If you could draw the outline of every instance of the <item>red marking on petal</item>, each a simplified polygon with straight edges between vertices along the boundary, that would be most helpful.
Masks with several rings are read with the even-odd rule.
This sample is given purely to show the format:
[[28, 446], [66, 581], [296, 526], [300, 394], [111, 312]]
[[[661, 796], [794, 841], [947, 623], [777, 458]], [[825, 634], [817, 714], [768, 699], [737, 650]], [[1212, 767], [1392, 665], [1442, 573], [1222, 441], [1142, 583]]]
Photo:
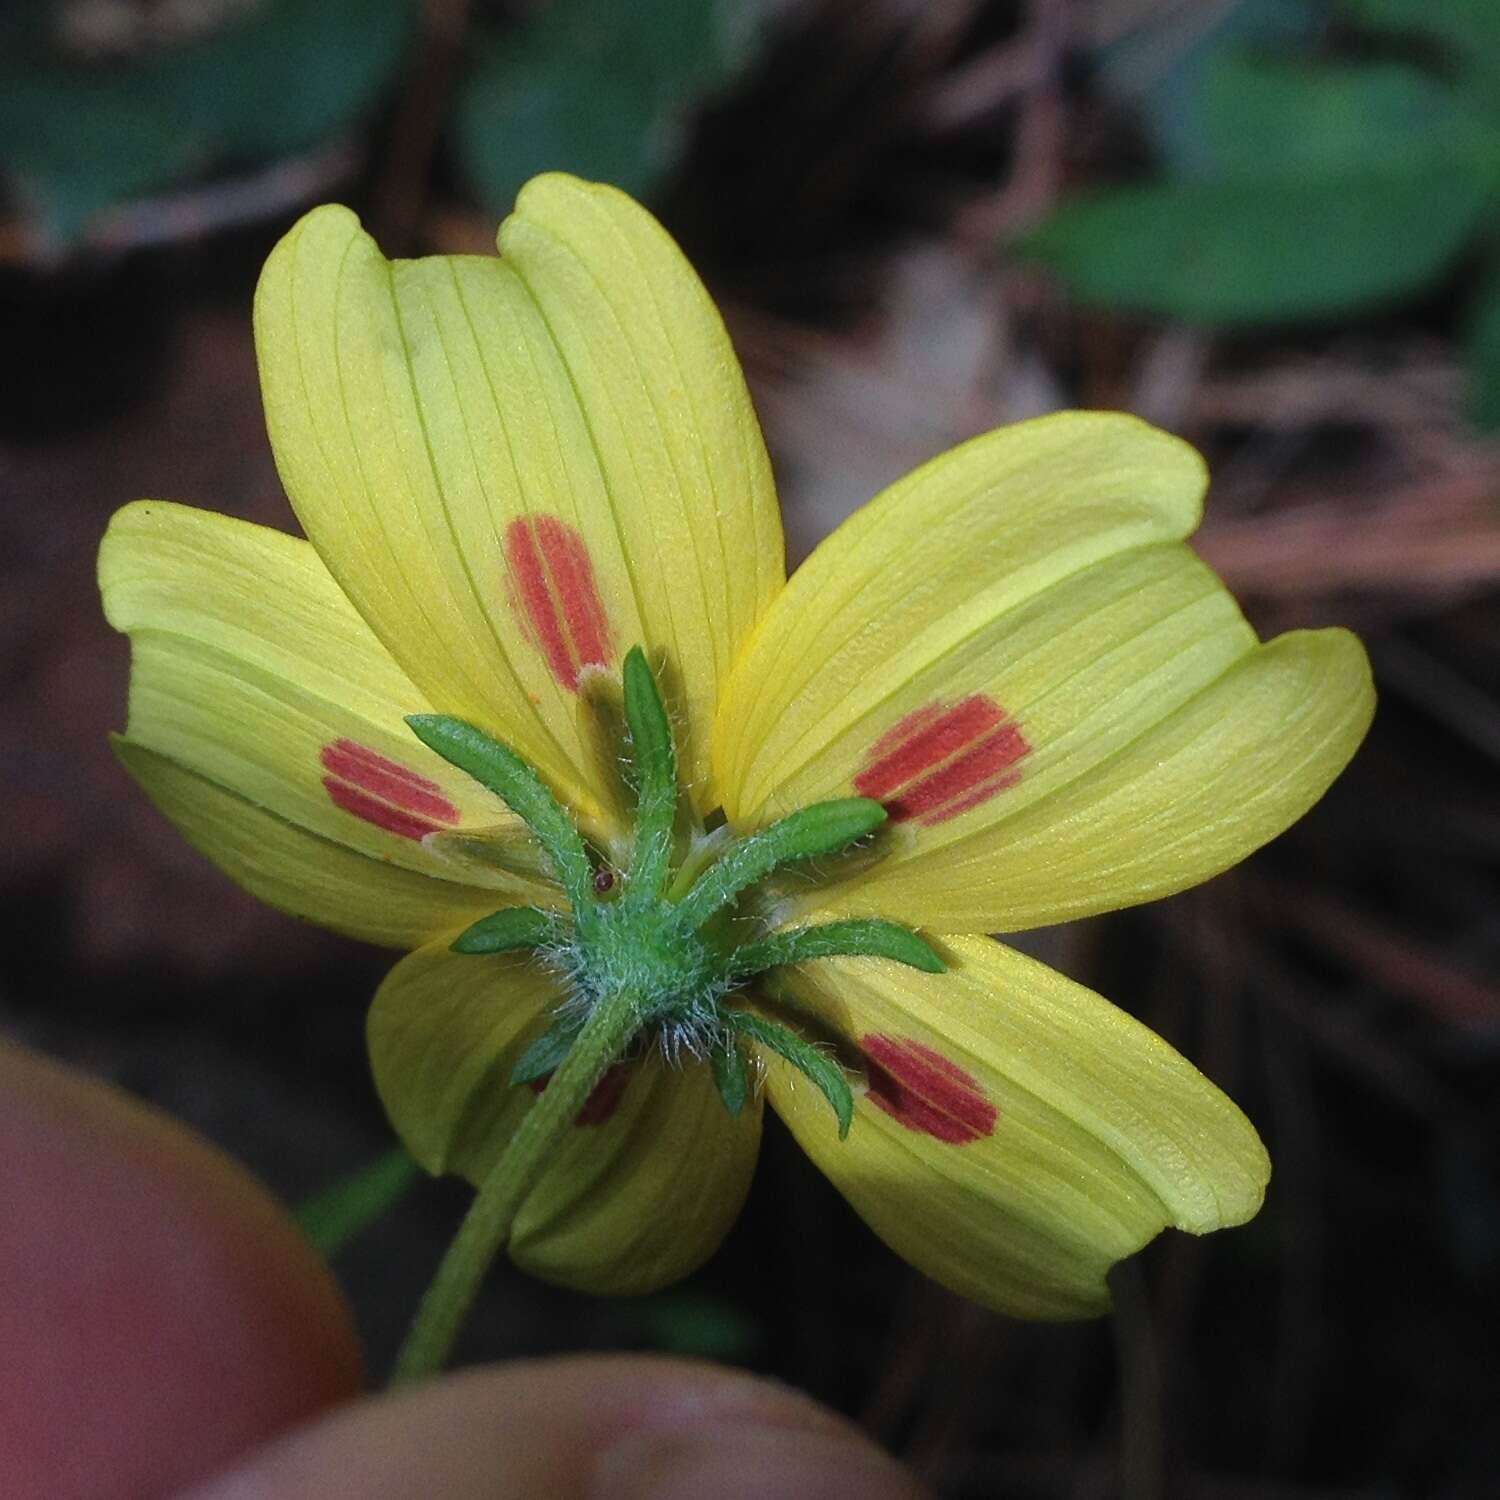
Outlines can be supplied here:
[[548, 565], [572, 642], [579, 667], [608, 665], [610, 644], [607, 617], [600, 597], [586, 545], [580, 533], [549, 514], [535, 517], [536, 534]]
[[991, 1135], [998, 1113], [977, 1079], [941, 1054], [912, 1038], [875, 1034], [865, 1036], [860, 1043], [868, 1063], [870, 1101], [907, 1128], [950, 1144], [967, 1144]]
[[1007, 769], [993, 777], [983, 781], [964, 794], [929, 812], [916, 814], [917, 820], [927, 827], [948, 820], [984, 803], [999, 792], [1017, 784], [1021, 778], [1021, 773], [1014, 769]]
[[409, 786], [432, 792], [441, 791], [439, 784], [411, 768], [381, 755], [370, 748], [346, 738], [342, 738], [324, 747], [319, 757], [326, 768], [348, 779], [356, 779], [350, 768], [364, 768]]
[[994, 700], [976, 693], [952, 705], [932, 703], [908, 715], [872, 745], [864, 768], [853, 778], [856, 793], [882, 801], [892, 821], [913, 820], [929, 826], [970, 810], [1021, 779], [1015, 766], [1031, 749], [1018, 726]]
[[460, 812], [443, 794], [439, 784], [414, 770], [344, 737], [323, 747], [318, 758], [328, 775], [323, 778], [323, 785], [334, 805], [388, 832], [414, 840], [459, 821]]
[[416, 841], [439, 829], [440, 825], [430, 820], [402, 810], [379, 800], [358, 789], [330, 776], [323, 778], [323, 784], [331, 800], [341, 809], [388, 832]]
[[[574, 1123], [578, 1126], [600, 1126], [607, 1122], [617, 1110], [630, 1083], [630, 1071], [626, 1064], [616, 1063], [607, 1070], [576, 1115]], [[552, 1074], [530, 1081], [531, 1090], [539, 1095], [545, 1091], [551, 1080]]]
[[577, 690], [577, 672], [564, 635], [533, 532], [524, 519], [515, 521], [507, 528], [505, 544], [515, 591], [515, 600], [521, 610], [531, 638], [546, 658], [554, 676], [571, 691]]
[[518, 518], [505, 529], [505, 549], [512, 579], [512, 599], [529, 637], [544, 656], [555, 678], [570, 691], [577, 692], [580, 671], [587, 666], [606, 666], [612, 653], [609, 624], [585, 541], [579, 532], [552, 515], [538, 514]]
[[906, 716], [877, 740], [869, 752], [869, 758], [872, 762], [895, 751], [906, 742], [950, 711], [949, 707], [940, 701], [934, 701]]
[[1008, 722], [939, 770], [909, 785], [889, 806], [890, 815], [897, 820], [913, 818], [927, 825], [943, 821], [985, 800], [1021, 779], [1014, 766], [1030, 749], [1017, 727]]
[[920, 774], [937, 765], [993, 727], [1005, 716], [997, 704], [982, 695], [973, 695], [950, 708], [935, 702], [905, 717], [872, 747], [868, 765], [855, 779], [856, 788], [862, 796], [882, 799]]
[[341, 739], [324, 747], [320, 755], [321, 763], [332, 775], [404, 810], [450, 824], [458, 821], [459, 812], [444, 795], [439, 784], [411, 769], [347, 739]]
[[576, 1116], [576, 1124], [583, 1126], [595, 1126], [604, 1124], [613, 1116], [622, 1101], [630, 1080], [629, 1068], [621, 1064], [615, 1064], [607, 1071]]

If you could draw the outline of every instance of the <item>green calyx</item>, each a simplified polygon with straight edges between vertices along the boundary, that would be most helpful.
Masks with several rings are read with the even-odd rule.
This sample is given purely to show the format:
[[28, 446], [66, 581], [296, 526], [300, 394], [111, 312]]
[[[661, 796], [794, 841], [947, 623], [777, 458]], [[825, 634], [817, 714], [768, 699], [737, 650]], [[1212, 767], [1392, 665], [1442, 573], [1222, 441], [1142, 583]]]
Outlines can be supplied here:
[[[742, 838], [693, 823], [684, 834], [674, 739], [653, 672], [639, 646], [629, 652], [623, 666], [624, 701], [636, 810], [629, 869], [622, 872], [592, 858], [578, 827], [534, 769], [513, 751], [463, 720], [439, 715], [413, 716], [406, 721], [422, 742], [503, 799], [528, 825], [572, 909], [568, 916], [533, 908], [505, 908], [477, 921], [452, 942], [453, 952], [478, 955], [535, 950], [563, 974], [572, 993], [549, 1028], [528, 1048], [512, 1072], [512, 1084], [530, 1083], [558, 1069], [595, 1008], [620, 996], [631, 996], [636, 1022], [626, 1046], [643, 1036], [658, 1038], [668, 1057], [707, 1061], [727, 1111], [738, 1116], [751, 1090], [741, 1039], [785, 1058], [827, 1096], [845, 1136], [852, 1120], [853, 1097], [839, 1064], [796, 1032], [736, 1003], [746, 982], [772, 968], [829, 956], [870, 955], [895, 960], [928, 972], [942, 972], [942, 960], [922, 938], [895, 923], [863, 918], [768, 934], [738, 910], [754, 887], [785, 865], [841, 852], [876, 830], [887, 816], [879, 803], [860, 797], [810, 805]], [[736, 939], [747, 927], [755, 933], [750, 942]]]

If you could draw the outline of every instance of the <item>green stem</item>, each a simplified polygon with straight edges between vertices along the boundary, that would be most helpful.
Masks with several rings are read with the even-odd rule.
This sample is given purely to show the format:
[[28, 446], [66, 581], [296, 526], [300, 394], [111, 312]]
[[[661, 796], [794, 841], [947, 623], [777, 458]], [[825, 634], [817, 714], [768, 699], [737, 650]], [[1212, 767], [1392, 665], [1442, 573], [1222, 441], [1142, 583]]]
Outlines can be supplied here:
[[481, 1187], [428, 1289], [396, 1361], [391, 1384], [405, 1384], [437, 1372], [445, 1362], [461, 1326], [494, 1259], [507, 1243], [516, 1214], [595, 1087], [629, 1042], [639, 1023], [638, 999], [628, 991], [600, 999], [566, 1057], [525, 1117]]

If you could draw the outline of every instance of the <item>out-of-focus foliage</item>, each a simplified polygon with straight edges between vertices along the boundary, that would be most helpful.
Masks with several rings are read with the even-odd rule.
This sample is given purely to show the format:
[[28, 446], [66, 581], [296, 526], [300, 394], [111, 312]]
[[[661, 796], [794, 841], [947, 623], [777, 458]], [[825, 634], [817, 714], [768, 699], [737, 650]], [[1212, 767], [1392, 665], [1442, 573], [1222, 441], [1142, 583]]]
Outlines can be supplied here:
[[1489, 431], [1500, 430], [1500, 261], [1490, 266], [1472, 305], [1469, 322], [1467, 348], [1471, 378], [1471, 406], [1474, 419], [1481, 428]]
[[21, 6], [0, 30], [0, 166], [52, 239], [63, 244], [81, 234], [97, 214], [123, 200], [165, 187], [220, 163], [259, 164], [316, 145], [351, 124], [377, 101], [402, 59], [413, 13], [412, 0], [264, 0], [206, 35], [171, 46], [149, 48], [138, 55], [88, 57], [69, 45], [59, 23], [61, 7]]
[[334, 1256], [361, 1233], [384, 1216], [405, 1195], [421, 1174], [418, 1165], [403, 1149], [396, 1147], [366, 1166], [336, 1182], [299, 1206], [296, 1217], [300, 1227], [317, 1249], [328, 1258]]
[[[1166, 176], [1157, 182], [1082, 195], [1065, 205], [1020, 247], [1052, 268], [1082, 301], [1210, 323], [1247, 324], [1328, 318], [1430, 289], [1469, 250], [1487, 242], [1500, 197], [1500, 8], [1490, 0], [1351, 0], [1337, 14], [1347, 34], [1362, 37], [1365, 55], [1345, 57], [1310, 50], [1317, 33], [1309, 31], [1293, 56], [1266, 57], [1247, 49], [1237, 33], [1225, 30], [1213, 56], [1191, 63], [1203, 71], [1190, 100], [1194, 147], [1165, 151]], [[1500, 421], [1500, 314], [1493, 276], [1473, 308], [1474, 414], [1488, 426]], [[1171, 145], [1171, 130], [1155, 132]]]
[[743, 63], [750, 48], [750, 27], [756, 8], [713, 0], [642, 0], [629, 6], [614, 0], [553, 0], [527, 26], [484, 34], [475, 45], [473, 63], [458, 104], [456, 144], [460, 166], [480, 201], [498, 216], [508, 212], [519, 186], [541, 170], [565, 169], [645, 197], [677, 161], [682, 141], [682, 120], [688, 109], [721, 86]]
[[1462, 81], [1481, 87], [1500, 81], [1500, 8], [1491, 0], [1345, 0], [1344, 13], [1353, 21], [1373, 33], [1401, 39], [1427, 41], [1436, 48], [1441, 58], [1454, 68]]
[[1141, 118], [1154, 149], [1166, 170], [1174, 175], [1193, 176], [1212, 171], [1214, 162], [1206, 137], [1207, 96], [1212, 72], [1225, 56], [1246, 51], [1274, 53], [1306, 45], [1314, 39], [1324, 21], [1324, 0], [1240, 0], [1194, 13], [1181, 32], [1165, 43], [1158, 25], [1151, 24], [1149, 10], [1143, 10], [1143, 22], [1101, 49], [1096, 60], [1101, 84], [1110, 94], [1130, 101]]
[[[0, 1], [0, 174], [44, 242], [59, 248], [77, 242], [113, 207], [227, 170], [254, 168], [337, 142], [393, 97], [400, 78], [421, 68], [416, 0], [208, 0], [170, 13], [195, 20], [170, 29], [146, 0], [27, 0], [13, 9]], [[459, 171], [482, 206], [497, 217], [508, 212], [518, 186], [539, 171], [559, 167], [645, 195], [678, 163], [690, 111], [743, 69], [756, 52], [765, 11], [763, 0], [546, 0], [527, 19], [466, 29], [463, 83], [440, 107]]]
[[617, 1304], [612, 1321], [622, 1339], [663, 1353], [735, 1363], [748, 1362], [764, 1344], [764, 1331], [759, 1322], [732, 1300], [679, 1287], [658, 1295]]

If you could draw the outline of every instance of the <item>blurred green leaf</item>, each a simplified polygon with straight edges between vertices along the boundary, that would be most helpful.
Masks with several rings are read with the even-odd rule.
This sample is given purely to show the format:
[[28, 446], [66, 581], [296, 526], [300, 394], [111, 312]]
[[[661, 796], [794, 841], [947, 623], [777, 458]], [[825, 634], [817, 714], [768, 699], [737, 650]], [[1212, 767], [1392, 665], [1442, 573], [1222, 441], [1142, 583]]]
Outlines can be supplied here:
[[75, 238], [95, 215], [113, 204], [155, 189], [191, 172], [208, 154], [195, 132], [177, 127], [155, 100], [136, 98], [129, 84], [97, 83], [84, 89], [46, 73], [27, 78], [0, 75], [0, 164], [16, 181], [52, 236], [63, 243]]
[[1245, 323], [1325, 316], [1418, 291], [1445, 270], [1476, 229], [1493, 194], [1500, 147], [1494, 123], [1473, 113], [1456, 89], [1405, 64], [1394, 62], [1315, 64], [1226, 55], [1211, 66], [1205, 87], [1205, 155], [1213, 174], [1107, 193], [1067, 204], [1020, 249], [1052, 266], [1083, 300], [1214, 323]]
[[1469, 310], [1469, 319], [1466, 339], [1470, 388], [1470, 408], [1472, 419], [1482, 431], [1500, 432], [1500, 262], [1493, 262], [1482, 281]]
[[34, 30], [22, 32], [0, 61], [0, 163], [35, 207], [52, 236], [64, 242], [79, 235], [93, 216], [119, 201], [165, 187], [220, 160], [256, 164], [313, 146], [333, 136], [374, 104], [400, 62], [413, 14], [413, 0], [268, 0], [244, 19], [203, 40], [129, 61], [86, 63], [61, 59]]
[[1424, 39], [1440, 49], [1462, 68], [1472, 69], [1494, 78], [1500, 76], [1500, 5], [1494, 0], [1344, 0], [1343, 12], [1351, 22], [1368, 30]]
[[1356, 173], [1307, 174], [1286, 180], [1253, 179], [1132, 188], [1068, 203], [1018, 249], [1050, 266], [1083, 301], [1215, 323], [1257, 322], [1327, 315], [1416, 291], [1437, 276], [1462, 248], [1486, 208], [1490, 185], [1480, 173], [1453, 162], [1445, 152], [1425, 160], [1419, 155]]
[[764, 1340], [759, 1326], [744, 1311], [723, 1298], [679, 1289], [620, 1305], [614, 1321], [622, 1336], [645, 1343], [658, 1352], [730, 1363], [742, 1362], [753, 1356]]
[[325, 1257], [332, 1257], [393, 1207], [421, 1175], [419, 1165], [402, 1149], [396, 1148], [305, 1201], [294, 1215], [304, 1233]]
[[1205, 122], [1211, 155], [1219, 175], [1291, 177], [1306, 171], [1362, 170], [1405, 157], [1434, 155], [1439, 138], [1457, 140], [1469, 126], [1456, 93], [1440, 81], [1399, 63], [1325, 64], [1273, 61], [1232, 54], [1212, 68], [1207, 84]]
[[1329, 0], [1234, 0], [1227, 4], [1142, 8], [1143, 23], [1100, 51], [1097, 59], [1104, 81], [1114, 94], [1132, 101], [1141, 112], [1159, 156], [1174, 175], [1199, 176], [1212, 173], [1214, 165], [1205, 124], [1206, 98], [1210, 77], [1219, 60], [1232, 51], [1292, 46], [1310, 40], [1327, 21]]
[[541, 170], [564, 169], [644, 195], [672, 168], [679, 154], [682, 119], [688, 108], [721, 86], [749, 54], [743, 11], [708, 0], [642, 0], [627, 6], [612, 0], [553, 0], [534, 21], [518, 31], [491, 36], [481, 46], [459, 102], [457, 143], [460, 165], [484, 205], [498, 215], [508, 211], [521, 184]]

